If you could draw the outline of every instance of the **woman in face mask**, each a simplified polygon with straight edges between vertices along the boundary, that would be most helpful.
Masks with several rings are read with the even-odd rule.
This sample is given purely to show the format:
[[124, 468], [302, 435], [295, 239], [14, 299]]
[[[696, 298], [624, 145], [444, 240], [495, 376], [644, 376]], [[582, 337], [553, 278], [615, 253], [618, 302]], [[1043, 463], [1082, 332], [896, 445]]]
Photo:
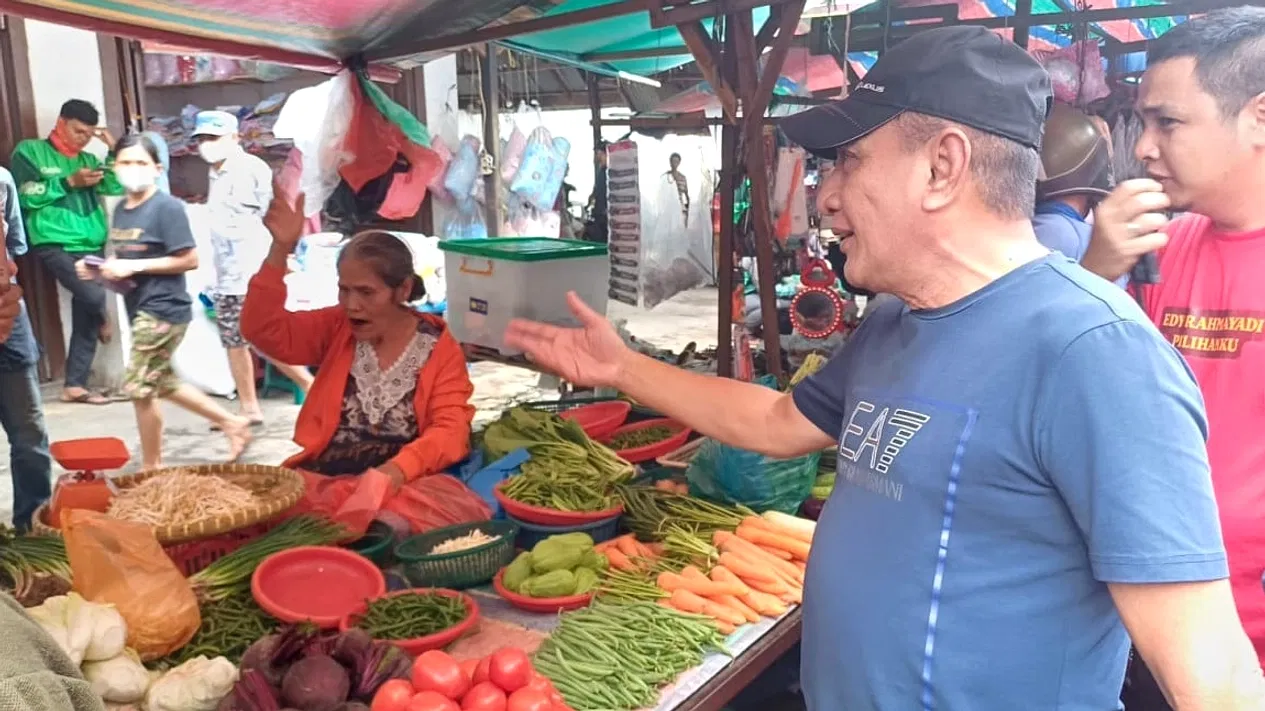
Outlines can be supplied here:
[[251, 440], [248, 420], [230, 414], [201, 392], [177, 379], [171, 360], [192, 318], [192, 302], [184, 275], [199, 266], [194, 240], [183, 202], [157, 189], [161, 167], [157, 147], [143, 135], [127, 135], [118, 142], [113, 168], [127, 196], [114, 212], [107, 247], [108, 259], [96, 267], [81, 261], [81, 278], [103, 278], [116, 290], [122, 292], [131, 327], [132, 342], [123, 391], [133, 400], [140, 432], [144, 467], [150, 469], [162, 466], [161, 445], [163, 421], [157, 398], [165, 398], [213, 422], [228, 436], [230, 461], [239, 457]]

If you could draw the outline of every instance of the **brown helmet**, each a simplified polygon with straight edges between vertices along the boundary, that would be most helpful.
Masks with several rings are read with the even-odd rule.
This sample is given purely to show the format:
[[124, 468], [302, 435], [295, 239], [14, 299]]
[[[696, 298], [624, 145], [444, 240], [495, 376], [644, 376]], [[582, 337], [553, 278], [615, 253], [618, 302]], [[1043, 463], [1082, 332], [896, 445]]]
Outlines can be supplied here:
[[1055, 103], [1046, 121], [1041, 154], [1043, 173], [1037, 184], [1037, 199], [1042, 200], [1072, 195], [1107, 196], [1112, 186], [1110, 144], [1089, 116], [1065, 104]]

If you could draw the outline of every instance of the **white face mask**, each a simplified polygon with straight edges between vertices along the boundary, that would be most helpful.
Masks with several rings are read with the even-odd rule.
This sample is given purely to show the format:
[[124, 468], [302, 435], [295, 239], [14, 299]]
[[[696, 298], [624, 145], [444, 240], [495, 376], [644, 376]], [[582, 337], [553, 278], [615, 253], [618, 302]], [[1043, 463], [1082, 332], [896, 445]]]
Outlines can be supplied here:
[[225, 160], [229, 156], [231, 151], [235, 146], [230, 137], [222, 137], [213, 141], [207, 141], [203, 142], [198, 145], [198, 151], [201, 157], [208, 163], [213, 164], [219, 163]]
[[129, 193], [140, 193], [155, 185], [157, 178], [157, 171], [154, 167], [138, 166], [125, 166], [114, 169], [116, 176], [121, 186]]

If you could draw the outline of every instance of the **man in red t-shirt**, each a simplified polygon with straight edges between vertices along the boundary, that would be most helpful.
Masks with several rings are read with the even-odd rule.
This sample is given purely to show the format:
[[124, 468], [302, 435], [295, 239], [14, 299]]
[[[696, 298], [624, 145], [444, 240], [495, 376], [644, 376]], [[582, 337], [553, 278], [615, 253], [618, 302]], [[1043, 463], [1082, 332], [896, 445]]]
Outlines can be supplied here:
[[[1265, 403], [1265, 8], [1242, 7], [1211, 13], [1178, 26], [1150, 44], [1148, 68], [1140, 84], [1137, 108], [1145, 125], [1134, 152], [1146, 166], [1149, 179], [1125, 181], [1097, 209], [1092, 242], [1081, 264], [1110, 280], [1127, 273], [1142, 254], [1158, 251], [1162, 283], [1137, 288], [1143, 307], [1172, 344], [1185, 356], [1201, 387], [1208, 413], [1210, 462], [1231, 571], [1231, 585], [1242, 622], [1260, 657], [1265, 660]], [[1190, 213], [1168, 222], [1166, 209]], [[1139, 704], [1128, 709], [1163, 708]]]

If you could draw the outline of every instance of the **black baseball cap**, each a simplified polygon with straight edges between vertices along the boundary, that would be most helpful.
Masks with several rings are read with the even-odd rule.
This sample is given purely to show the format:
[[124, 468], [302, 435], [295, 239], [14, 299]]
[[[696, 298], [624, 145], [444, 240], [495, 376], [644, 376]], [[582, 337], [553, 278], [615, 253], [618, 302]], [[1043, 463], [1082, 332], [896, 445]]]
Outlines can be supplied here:
[[907, 111], [937, 117], [1040, 149], [1044, 123], [1052, 103], [1051, 83], [1046, 70], [1020, 47], [981, 26], [962, 26], [931, 29], [914, 35], [884, 53], [845, 99], [786, 117], [778, 124], [791, 140], [818, 156], [834, 159], [836, 149], [860, 139]]

